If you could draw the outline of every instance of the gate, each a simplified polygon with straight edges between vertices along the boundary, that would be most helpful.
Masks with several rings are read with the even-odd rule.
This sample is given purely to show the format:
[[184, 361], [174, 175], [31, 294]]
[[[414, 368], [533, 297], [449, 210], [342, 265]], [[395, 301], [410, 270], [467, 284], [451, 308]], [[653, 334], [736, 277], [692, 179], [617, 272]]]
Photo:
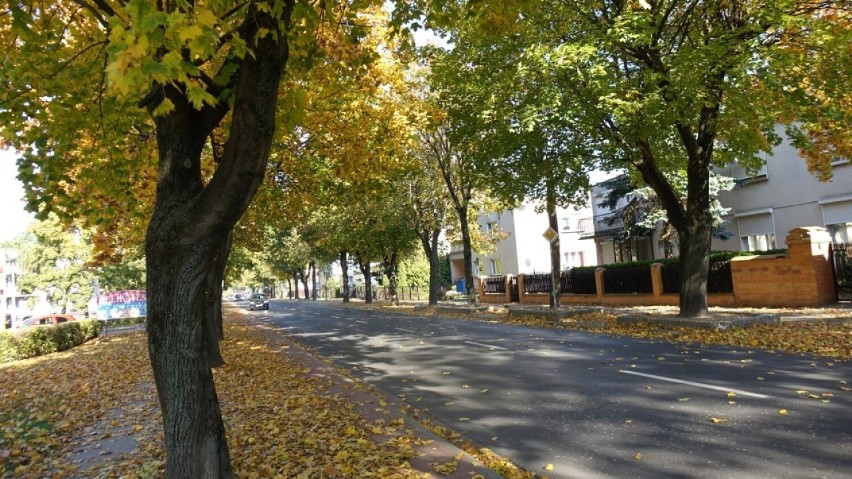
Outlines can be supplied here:
[[511, 302], [520, 302], [520, 297], [518, 281], [517, 276], [513, 276], [511, 279]]
[[837, 297], [838, 301], [852, 301], [852, 244], [849, 243], [831, 244], [831, 253]]

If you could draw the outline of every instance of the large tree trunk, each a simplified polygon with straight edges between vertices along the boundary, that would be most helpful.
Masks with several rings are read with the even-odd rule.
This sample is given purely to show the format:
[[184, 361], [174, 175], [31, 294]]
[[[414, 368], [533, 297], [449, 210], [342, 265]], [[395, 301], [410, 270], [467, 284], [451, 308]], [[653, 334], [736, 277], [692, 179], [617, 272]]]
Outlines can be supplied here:
[[556, 309], [560, 306], [559, 299], [560, 277], [561, 267], [559, 228], [556, 207], [556, 200], [554, 188], [549, 182], [547, 185], [547, 193], [546, 206], [548, 217], [549, 227], [557, 232], [555, 239], [550, 242], [551, 274], [551, 289], [549, 305], [551, 309]]
[[369, 260], [363, 261], [359, 256], [358, 260], [359, 266], [365, 281], [365, 290], [364, 299], [366, 304], [371, 304], [373, 299], [372, 290], [371, 267], [371, 263]]
[[438, 301], [438, 287], [439, 265], [438, 242], [440, 230], [433, 231], [418, 231], [418, 235], [420, 239], [423, 250], [429, 261], [429, 286], [428, 305], [436, 305]]
[[395, 250], [390, 256], [383, 259], [384, 274], [388, 277], [389, 283], [389, 292], [390, 300], [394, 305], [398, 305], [399, 301], [397, 292], [398, 284], [398, 254]]
[[[231, 230], [250, 202], [262, 181], [275, 128], [275, 112], [279, 86], [288, 54], [285, 33], [279, 29], [279, 19], [256, 11], [244, 32], [257, 48], [240, 63], [233, 92], [229, 136], [213, 177], [205, 186], [201, 172], [201, 156], [207, 137], [229, 112], [228, 102], [195, 110], [189, 103], [184, 92], [174, 86], [155, 88], [145, 104], [150, 112], [166, 97], [175, 105], [170, 113], [154, 117], [160, 165], [154, 210], [146, 235], [148, 310], [147, 324], [149, 352], [163, 418], [166, 457], [165, 478], [233, 478], [226, 438], [211, 368], [221, 364], [217, 340], [221, 338], [221, 319], [214, 304], [220, 290]], [[289, 0], [283, 14], [287, 20], [293, 6]], [[260, 29], [274, 33], [260, 38], [254, 37]]]
[[346, 251], [340, 251], [340, 262], [342, 274], [343, 292], [343, 303], [350, 303], [350, 288], [348, 270], [348, 255]]
[[311, 289], [312, 293], [311, 297], [313, 301], [317, 301], [317, 293], [316, 288], [317, 290], [316, 267], [316, 262], [312, 260], [310, 263], [311, 279]]
[[462, 235], [463, 253], [465, 280], [465, 286], [468, 304], [476, 304], [476, 293], [473, 284], [474, 278], [473, 274], [472, 249], [468, 218], [468, 212], [467, 208], [457, 208], [459, 218], [461, 235]]
[[300, 275], [302, 283], [304, 295], [305, 300], [310, 299], [310, 293], [309, 289], [308, 282], [310, 271], [310, 266], [308, 266], [308, 271], [300, 271]]

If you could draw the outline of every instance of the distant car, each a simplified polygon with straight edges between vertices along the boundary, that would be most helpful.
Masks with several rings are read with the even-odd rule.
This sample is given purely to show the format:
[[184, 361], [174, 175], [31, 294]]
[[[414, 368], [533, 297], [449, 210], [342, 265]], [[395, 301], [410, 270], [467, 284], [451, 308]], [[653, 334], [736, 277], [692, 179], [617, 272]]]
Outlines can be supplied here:
[[243, 294], [239, 294], [239, 293], [234, 295], [234, 300], [236, 301], [240, 301], [244, 299]]
[[51, 314], [42, 316], [32, 317], [25, 320], [21, 323], [21, 327], [46, 326], [50, 326], [76, 320], [75, 316], [68, 314]]
[[249, 309], [252, 310], [256, 310], [260, 309], [267, 310], [269, 309], [267, 294], [257, 293], [253, 294], [250, 300]]

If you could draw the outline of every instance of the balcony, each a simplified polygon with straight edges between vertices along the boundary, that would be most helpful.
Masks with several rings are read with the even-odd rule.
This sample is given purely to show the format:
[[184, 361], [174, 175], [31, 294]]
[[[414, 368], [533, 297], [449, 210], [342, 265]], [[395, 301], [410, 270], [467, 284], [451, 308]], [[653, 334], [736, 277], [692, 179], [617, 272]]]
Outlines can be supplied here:
[[578, 226], [581, 239], [586, 239], [610, 236], [624, 229], [623, 221], [619, 215], [620, 212], [616, 211], [587, 218], [581, 219]]

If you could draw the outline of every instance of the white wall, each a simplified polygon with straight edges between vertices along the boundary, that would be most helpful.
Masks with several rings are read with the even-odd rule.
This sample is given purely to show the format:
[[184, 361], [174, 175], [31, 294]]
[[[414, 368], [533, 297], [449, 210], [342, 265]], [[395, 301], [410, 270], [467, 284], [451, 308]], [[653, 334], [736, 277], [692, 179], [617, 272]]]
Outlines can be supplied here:
[[[836, 164], [833, 169], [834, 176], [831, 181], [821, 182], [807, 170], [807, 166], [794, 147], [786, 140], [773, 150], [767, 161], [765, 181], [757, 181], [720, 194], [720, 202], [731, 210], [726, 218], [729, 222], [727, 230], [735, 235], [730, 241], [713, 240], [713, 249], [740, 250], [742, 236], [748, 223], [748, 213], [769, 211], [774, 228], [776, 248], [786, 247], [785, 236], [791, 229], [802, 226], [826, 226], [825, 213], [831, 208], [829, 217], [835, 222], [839, 216], [845, 222], [852, 222], [852, 165], [848, 162]], [[837, 217], [832, 213], [840, 211]], [[729, 166], [727, 173], [733, 172]]]

